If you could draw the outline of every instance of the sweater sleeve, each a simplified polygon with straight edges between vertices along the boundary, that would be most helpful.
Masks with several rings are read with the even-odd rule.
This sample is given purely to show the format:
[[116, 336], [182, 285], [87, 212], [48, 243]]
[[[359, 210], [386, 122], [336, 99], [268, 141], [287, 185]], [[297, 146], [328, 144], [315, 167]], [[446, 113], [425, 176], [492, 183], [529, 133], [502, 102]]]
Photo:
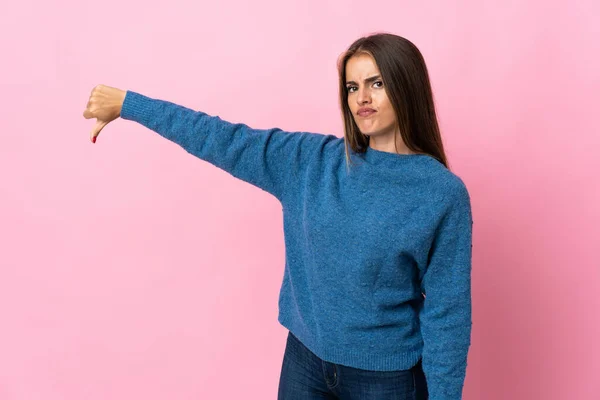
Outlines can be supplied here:
[[278, 128], [262, 129], [253, 129], [242, 123], [232, 123], [200, 111], [196, 111], [174, 103], [158, 99], [154, 99], [133, 91], [127, 91], [121, 110], [121, 118], [137, 122], [181, 146], [189, 153], [220, 168], [233, 176], [260, 188], [275, 196], [281, 201], [287, 189], [291, 188], [299, 174], [299, 170], [318, 146], [334, 136], [307, 132], [287, 132]]
[[422, 280], [422, 289], [425, 295], [423, 306], [419, 314], [422, 335], [424, 343], [422, 364], [428, 386], [429, 400], [460, 400], [466, 374], [467, 356], [470, 345], [472, 321], [471, 290], [472, 228], [473, 222], [469, 194], [462, 181], [461, 185], [449, 207], [437, 228], [430, 251], [428, 264]]

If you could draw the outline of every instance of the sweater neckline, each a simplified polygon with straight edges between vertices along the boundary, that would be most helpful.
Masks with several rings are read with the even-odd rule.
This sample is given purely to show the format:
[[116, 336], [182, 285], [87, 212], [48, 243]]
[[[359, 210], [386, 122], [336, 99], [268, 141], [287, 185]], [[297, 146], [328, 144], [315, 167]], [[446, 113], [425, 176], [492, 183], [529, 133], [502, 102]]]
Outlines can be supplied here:
[[404, 154], [388, 152], [374, 149], [369, 146], [363, 154], [366, 161], [372, 164], [383, 164], [390, 165], [428, 158], [433, 158], [426, 154]]

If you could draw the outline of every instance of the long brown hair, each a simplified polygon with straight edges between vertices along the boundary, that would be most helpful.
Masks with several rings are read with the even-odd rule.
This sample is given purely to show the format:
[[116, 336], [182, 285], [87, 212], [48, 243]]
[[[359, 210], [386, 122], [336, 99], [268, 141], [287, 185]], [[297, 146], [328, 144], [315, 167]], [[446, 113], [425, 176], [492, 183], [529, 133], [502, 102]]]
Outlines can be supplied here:
[[374, 59], [382, 78], [387, 95], [396, 113], [399, 131], [406, 146], [414, 152], [432, 156], [448, 168], [435, 110], [433, 96], [426, 64], [420, 50], [410, 41], [397, 35], [386, 33], [380, 33], [358, 38], [341, 56], [338, 61], [340, 103], [344, 125], [344, 135], [346, 154], [346, 161], [350, 163], [349, 146], [354, 152], [363, 153], [369, 145], [369, 137], [361, 133], [355, 122], [347, 101], [348, 91], [346, 84], [346, 63], [353, 55], [368, 54]]

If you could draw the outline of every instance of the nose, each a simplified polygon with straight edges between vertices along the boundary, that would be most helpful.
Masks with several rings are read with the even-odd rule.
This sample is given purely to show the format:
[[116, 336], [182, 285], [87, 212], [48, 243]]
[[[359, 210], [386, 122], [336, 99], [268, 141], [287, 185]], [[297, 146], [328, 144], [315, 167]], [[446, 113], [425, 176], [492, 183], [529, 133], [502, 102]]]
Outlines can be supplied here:
[[371, 96], [370, 92], [371, 91], [366, 88], [359, 88], [358, 90], [357, 101], [359, 105], [368, 104], [371, 100]]

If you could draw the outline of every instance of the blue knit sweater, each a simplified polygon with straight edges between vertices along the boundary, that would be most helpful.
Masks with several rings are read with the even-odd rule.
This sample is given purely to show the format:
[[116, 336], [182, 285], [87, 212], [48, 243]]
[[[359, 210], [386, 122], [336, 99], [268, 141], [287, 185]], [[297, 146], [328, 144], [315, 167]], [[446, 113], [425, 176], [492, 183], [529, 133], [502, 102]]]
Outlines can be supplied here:
[[404, 155], [369, 149], [364, 153], [350, 152], [351, 165], [347, 166], [343, 139], [333, 135], [305, 132], [287, 132], [278, 128], [254, 129], [242, 123], [234, 123], [166, 101], [127, 91], [120, 117], [137, 122], [179, 145], [189, 153], [275, 196], [282, 203], [286, 252], [284, 275], [279, 297], [279, 322], [293, 333], [307, 348], [326, 361], [356, 368], [381, 371], [410, 369], [421, 357], [431, 400], [461, 400], [471, 335], [471, 281], [472, 219], [469, 193], [463, 181], [434, 158], [427, 155]]

